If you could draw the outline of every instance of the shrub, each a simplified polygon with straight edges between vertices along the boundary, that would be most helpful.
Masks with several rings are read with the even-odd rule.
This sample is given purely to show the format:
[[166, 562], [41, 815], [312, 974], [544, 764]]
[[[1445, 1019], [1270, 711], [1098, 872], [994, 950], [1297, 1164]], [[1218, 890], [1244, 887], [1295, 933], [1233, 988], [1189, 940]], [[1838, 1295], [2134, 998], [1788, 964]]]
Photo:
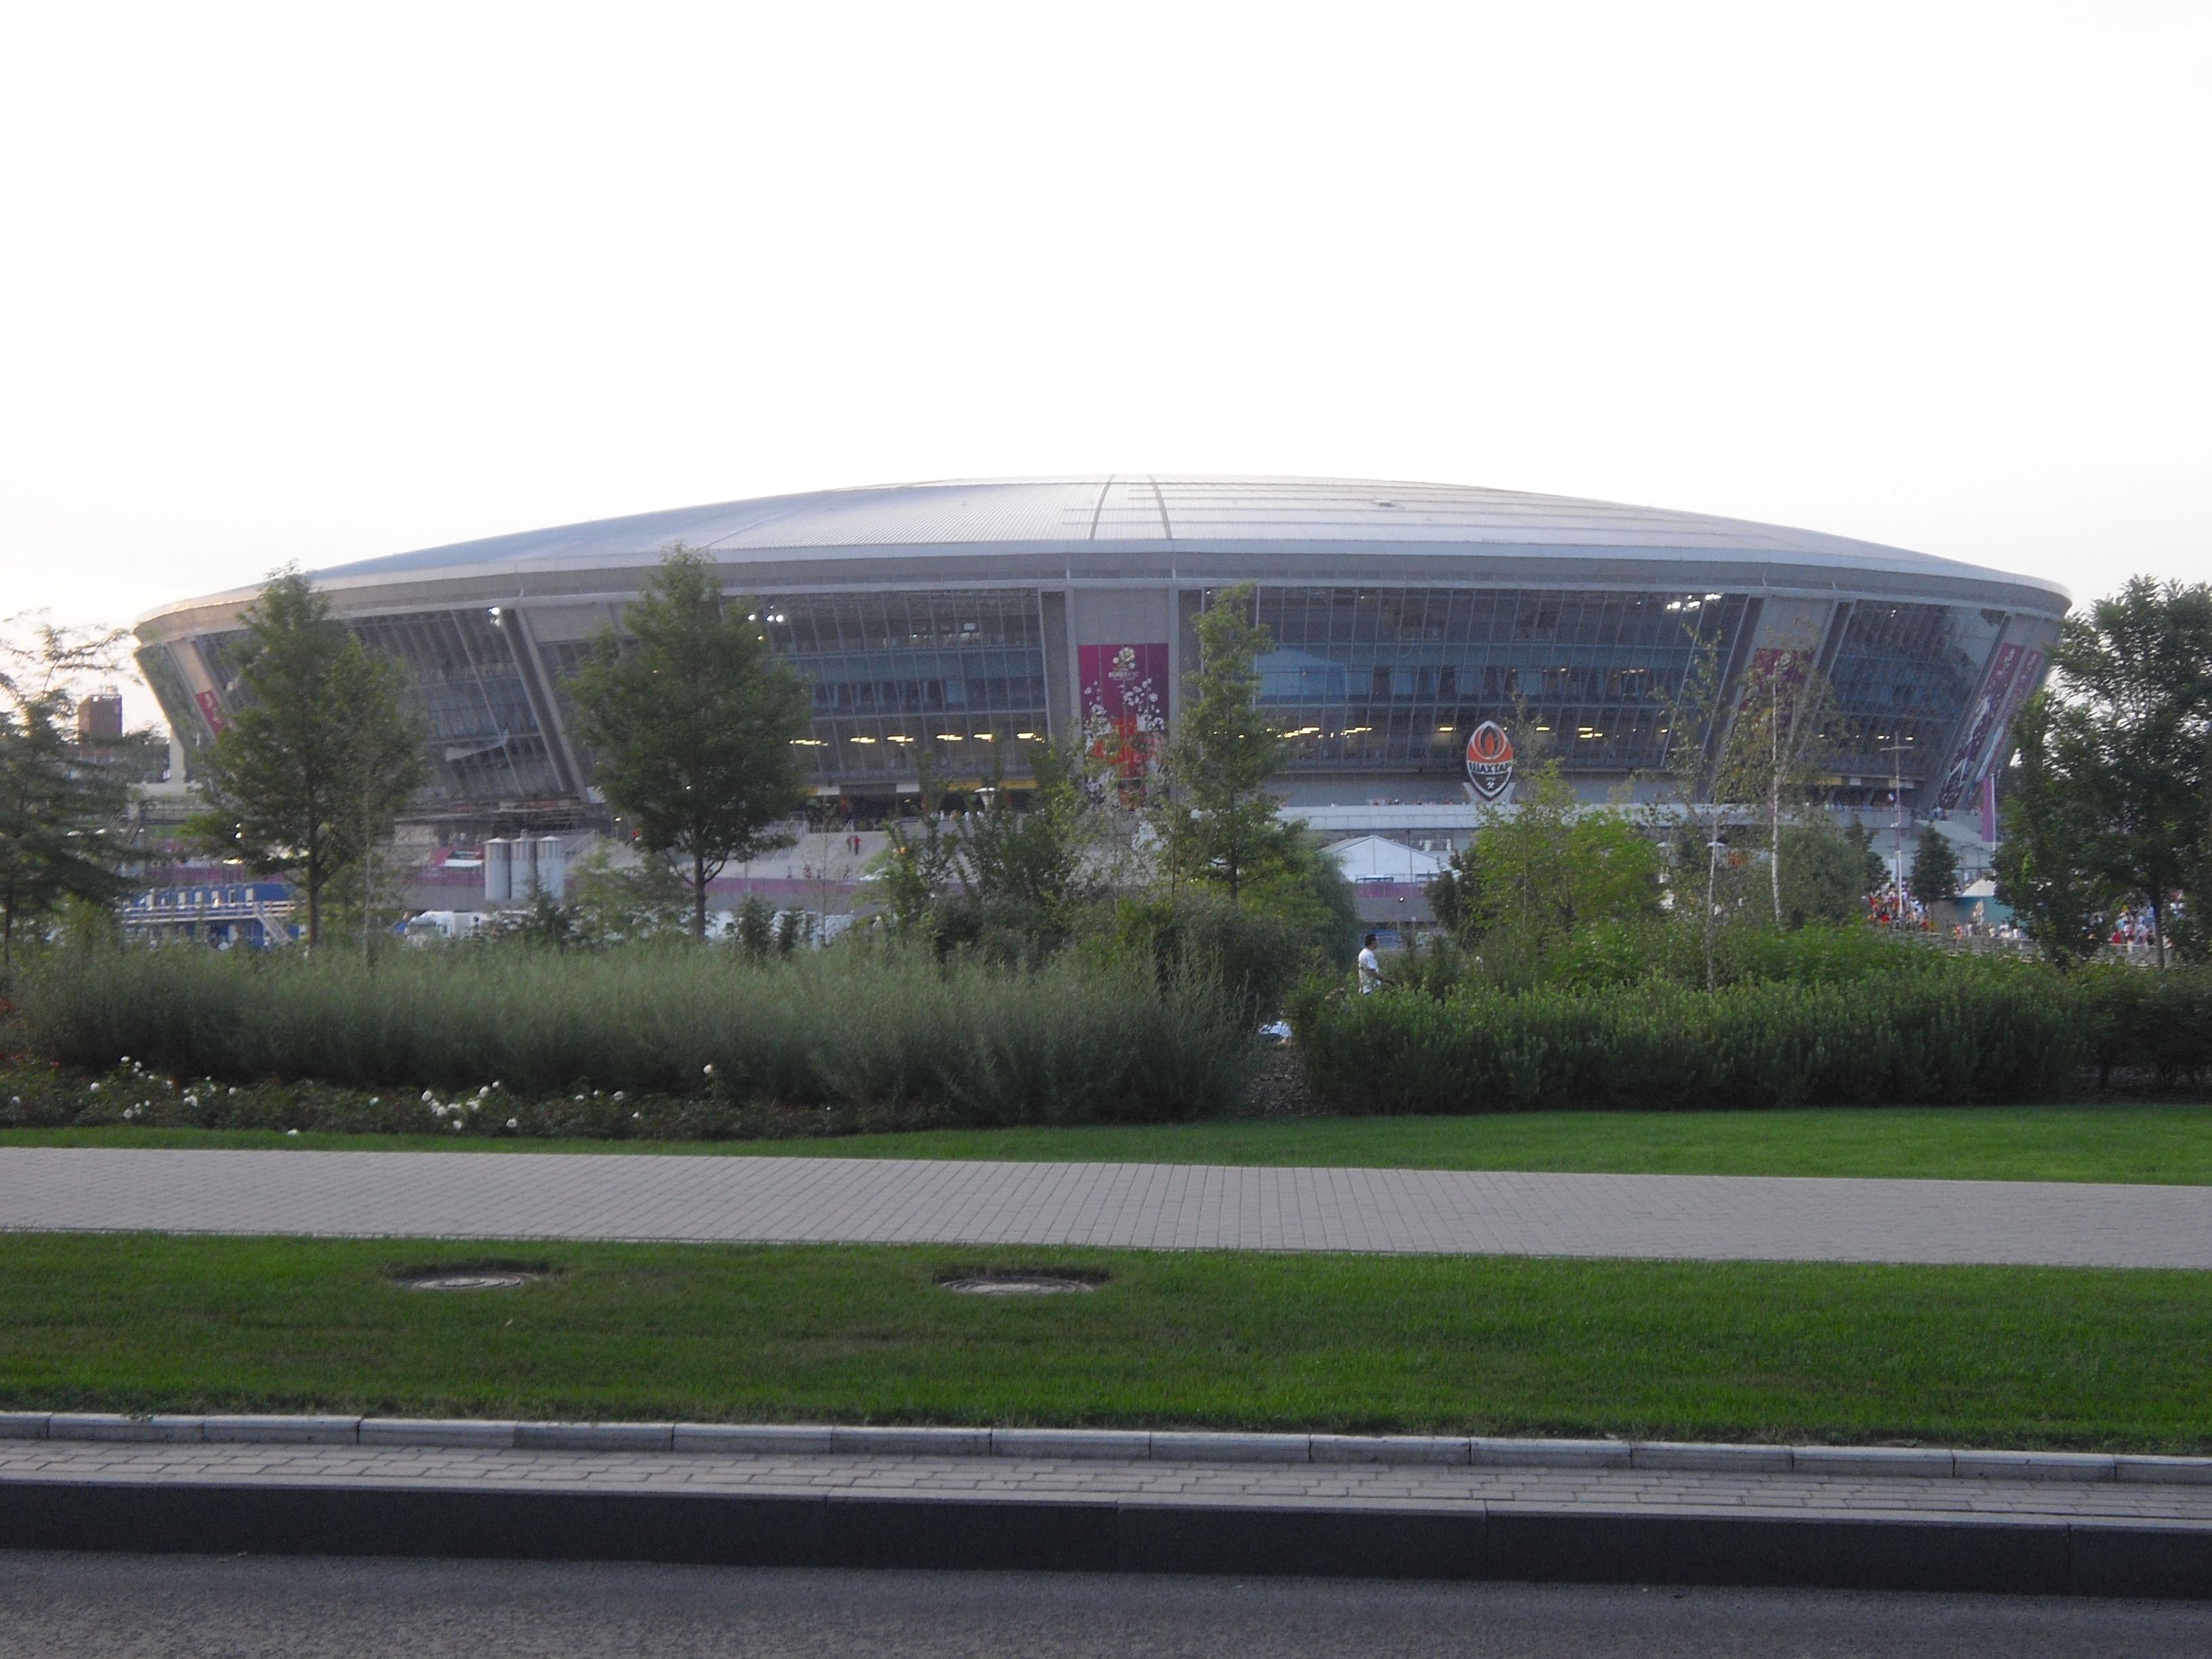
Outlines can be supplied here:
[[2212, 1064], [2212, 969], [2183, 969], [2158, 971], [2118, 964], [2100, 964], [2079, 971], [2072, 977], [2085, 1009], [2091, 1060], [2099, 1069], [2100, 1085], [2108, 1084], [2114, 1070], [2148, 1071], [2161, 1085], [2185, 1079], [2194, 1084]]
[[1328, 963], [1322, 946], [1297, 922], [1246, 908], [1233, 908], [1224, 900], [1200, 890], [1174, 899], [1122, 899], [1112, 913], [1110, 927], [1088, 940], [1079, 958], [1098, 969], [1114, 973], [1133, 965], [1151, 971], [1166, 994], [1178, 983], [1198, 978], [1219, 984], [1242, 998], [1248, 1025], [1273, 1016], [1297, 978], [1319, 970]]
[[1751, 1109], [1794, 1105], [2024, 1102], [2047, 1098], [2071, 1081], [2087, 1048], [2083, 994], [2049, 975], [2028, 971], [1862, 979], [1850, 983], [1742, 982], [1710, 995], [1661, 981], [1587, 991], [1546, 988], [1512, 996], [1478, 990], [1439, 999], [1403, 990], [1364, 996], [1308, 991], [1292, 1017], [1308, 1085], [1317, 1097], [1347, 1110], [1387, 1113], [1463, 1113], [1555, 1109]]
[[413, 952], [368, 971], [350, 957], [171, 951], [56, 956], [24, 980], [19, 998], [22, 1033], [37, 1053], [68, 1064], [106, 1067], [125, 1054], [169, 1073], [244, 1082], [281, 1077], [356, 1087], [405, 1086], [458, 1090], [501, 1079], [508, 1090], [544, 1095], [575, 1085], [790, 1104], [940, 1108], [970, 1124], [1192, 1118], [1226, 1110], [1241, 1091], [1253, 1054], [1244, 1002], [1204, 975], [1177, 969], [1164, 985], [1135, 964], [1085, 973], [1070, 963], [1023, 975], [965, 962], [942, 967], [910, 953], [827, 951], [762, 963], [738, 952], [682, 946], [581, 955], [462, 946]]

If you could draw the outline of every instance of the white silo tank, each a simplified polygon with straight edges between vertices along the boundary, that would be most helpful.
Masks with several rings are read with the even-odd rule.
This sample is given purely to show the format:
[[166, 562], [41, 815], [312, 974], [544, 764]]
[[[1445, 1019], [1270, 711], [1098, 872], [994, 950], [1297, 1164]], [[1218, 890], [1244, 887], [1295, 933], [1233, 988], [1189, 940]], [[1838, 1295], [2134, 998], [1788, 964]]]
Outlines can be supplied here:
[[489, 906], [502, 906], [510, 902], [514, 896], [513, 872], [513, 844], [503, 839], [493, 838], [486, 841], [483, 849], [483, 865], [484, 901]]
[[565, 863], [562, 844], [558, 837], [548, 836], [538, 839], [535, 845], [535, 876], [538, 890], [549, 899], [558, 902], [563, 896], [565, 883]]

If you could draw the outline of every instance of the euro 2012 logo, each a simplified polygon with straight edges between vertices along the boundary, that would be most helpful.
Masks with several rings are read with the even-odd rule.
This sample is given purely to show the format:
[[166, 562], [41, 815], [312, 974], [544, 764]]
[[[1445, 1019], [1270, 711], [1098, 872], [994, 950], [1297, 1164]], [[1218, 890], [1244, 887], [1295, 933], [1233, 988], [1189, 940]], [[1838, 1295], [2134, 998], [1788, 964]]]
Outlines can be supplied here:
[[1514, 769], [1514, 752], [1508, 734], [1494, 721], [1485, 721], [1470, 735], [1466, 751], [1466, 769], [1472, 786], [1481, 800], [1496, 801], [1510, 786]]

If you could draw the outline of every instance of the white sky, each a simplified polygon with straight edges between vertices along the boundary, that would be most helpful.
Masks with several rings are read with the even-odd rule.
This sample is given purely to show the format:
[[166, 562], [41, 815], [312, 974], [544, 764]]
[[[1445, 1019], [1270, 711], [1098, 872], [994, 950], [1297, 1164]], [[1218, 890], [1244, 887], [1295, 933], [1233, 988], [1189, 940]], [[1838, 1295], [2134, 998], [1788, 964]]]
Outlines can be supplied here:
[[2212, 580], [2212, 3], [1504, 6], [403, 5], [13, 5], [0, 19], [0, 605], [118, 623], [162, 601], [242, 584], [288, 558], [314, 565], [569, 520], [810, 488], [943, 477], [1126, 471], [1340, 474], [1532, 489], [1797, 524], [2052, 577], [2093, 598], [2133, 572]]

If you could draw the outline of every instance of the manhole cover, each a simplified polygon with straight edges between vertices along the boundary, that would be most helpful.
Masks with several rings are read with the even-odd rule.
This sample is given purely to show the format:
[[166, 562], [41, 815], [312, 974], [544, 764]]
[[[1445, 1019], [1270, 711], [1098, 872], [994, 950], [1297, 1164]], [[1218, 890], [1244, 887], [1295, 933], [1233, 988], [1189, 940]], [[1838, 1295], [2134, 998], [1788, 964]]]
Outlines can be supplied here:
[[946, 1281], [944, 1288], [958, 1293], [987, 1296], [1028, 1296], [1090, 1291], [1095, 1287], [1079, 1279], [1042, 1274], [1008, 1274], [964, 1278]]
[[523, 1272], [483, 1271], [419, 1274], [400, 1279], [402, 1287], [426, 1291], [458, 1291], [520, 1287], [532, 1281], [538, 1275]]

